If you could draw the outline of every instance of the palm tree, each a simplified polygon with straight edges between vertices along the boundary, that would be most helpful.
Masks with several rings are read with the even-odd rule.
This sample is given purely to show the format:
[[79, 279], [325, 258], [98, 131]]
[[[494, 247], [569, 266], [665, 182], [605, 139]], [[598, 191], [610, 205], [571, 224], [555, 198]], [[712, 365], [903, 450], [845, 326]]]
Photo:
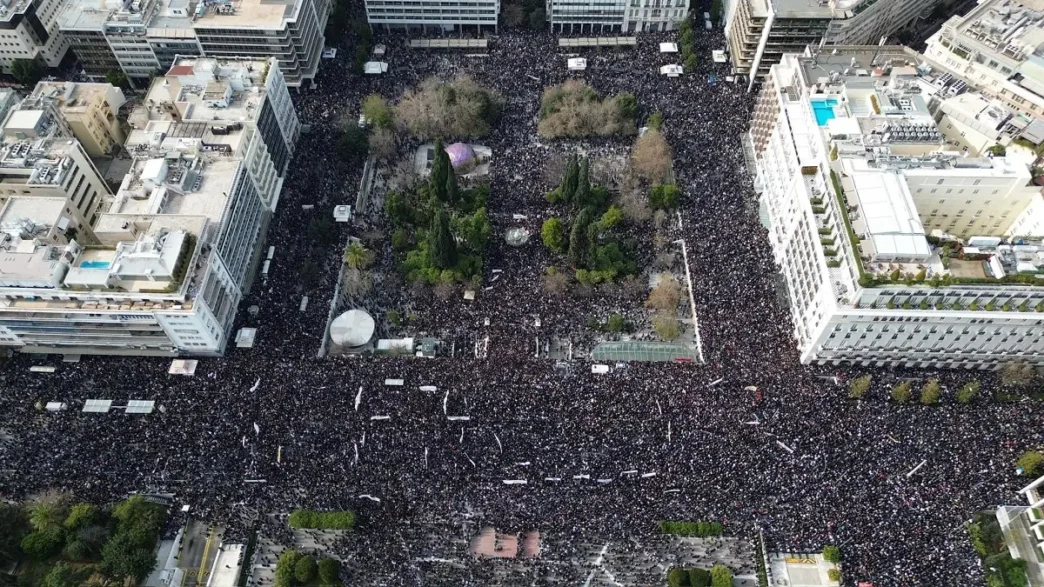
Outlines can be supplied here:
[[344, 256], [344, 261], [347, 266], [352, 269], [362, 269], [368, 266], [372, 261], [372, 253], [361, 244], [357, 242], [353, 242], [346, 248]]

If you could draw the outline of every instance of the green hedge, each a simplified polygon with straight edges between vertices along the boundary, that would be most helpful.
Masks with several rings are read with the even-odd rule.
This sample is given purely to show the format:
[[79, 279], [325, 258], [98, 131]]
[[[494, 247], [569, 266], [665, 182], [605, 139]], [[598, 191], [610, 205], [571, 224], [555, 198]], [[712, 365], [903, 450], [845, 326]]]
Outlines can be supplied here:
[[660, 521], [660, 529], [662, 533], [683, 536], [694, 536], [699, 537], [720, 536], [723, 532], [723, 525], [718, 522], [690, 522], [668, 521]]
[[354, 512], [348, 511], [318, 512], [312, 510], [300, 509], [291, 513], [289, 517], [289, 525], [293, 528], [322, 529], [349, 529], [354, 527], [355, 520]]

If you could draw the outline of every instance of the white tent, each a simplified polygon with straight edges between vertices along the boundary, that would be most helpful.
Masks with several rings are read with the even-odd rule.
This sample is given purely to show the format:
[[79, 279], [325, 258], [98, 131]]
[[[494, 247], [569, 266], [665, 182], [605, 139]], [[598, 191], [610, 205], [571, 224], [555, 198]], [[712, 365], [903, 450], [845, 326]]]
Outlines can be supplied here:
[[371, 61], [364, 64], [364, 73], [369, 74], [380, 74], [388, 72], [388, 64], [384, 62]]
[[678, 53], [679, 49], [677, 43], [664, 42], [659, 44], [661, 54], [662, 53]]
[[569, 58], [568, 61], [568, 69], [571, 71], [582, 71], [586, 69], [587, 65], [587, 60], [584, 58]]
[[725, 63], [727, 60], [727, 58], [724, 50], [712, 50], [712, 58], [715, 63]]
[[665, 75], [669, 77], [679, 77], [683, 72], [683, 67], [680, 65], [673, 64], [675, 65], [668, 65], [660, 67], [660, 73]]
[[193, 376], [199, 362], [196, 360], [192, 360], [174, 359], [168, 371], [168, 374]]

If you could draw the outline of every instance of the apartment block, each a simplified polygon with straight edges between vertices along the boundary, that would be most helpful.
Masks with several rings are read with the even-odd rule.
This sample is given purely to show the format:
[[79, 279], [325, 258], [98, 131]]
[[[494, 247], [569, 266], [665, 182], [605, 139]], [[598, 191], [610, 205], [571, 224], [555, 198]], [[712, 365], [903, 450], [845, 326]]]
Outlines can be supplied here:
[[1038, 49], [1044, 41], [1044, 1], [985, 0], [964, 16], [953, 16], [928, 41], [924, 56], [936, 67], [953, 75], [969, 86], [994, 99], [1001, 101], [1006, 107], [1031, 118], [1044, 118], [1044, 59], [1039, 54]]
[[689, 9], [689, 0], [548, 0], [546, 10], [552, 29], [563, 33], [590, 33], [595, 34], [619, 32], [631, 33], [675, 30], [685, 18]]
[[126, 140], [118, 118], [119, 109], [127, 102], [120, 88], [104, 83], [50, 82], [38, 82], [32, 94], [21, 103], [18, 109], [39, 110], [46, 103], [52, 104], [58, 111], [86, 152], [93, 157], [109, 155]]
[[784, 54], [803, 52], [807, 45], [817, 45], [822, 42], [832, 45], [862, 45], [877, 44], [881, 38], [893, 35], [915, 23], [921, 15], [929, 13], [940, 0], [923, 0], [915, 3], [905, 0], [832, 0], [826, 1], [804, 0], [733, 0], [726, 10], [726, 36], [734, 73], [749, 76], [753, 86], [753, 78], [764, 78], [771, 66], [779, 62]]
[[770, 243], [785, 286], [797, 342], [803, 363], [990, 369], [1016, 358], [1044, 365], [1044, 250], [1039, 241], [1009, 240], [1005, 237], [1023, 210], [1039, 198], [1039, 192], [1027, 187], [1028, 174], [1001, 158], [978, 159], [947, 151], [925, 103], [916, 72], [902, 48], [868, 46], [825, 54], [786, 55], [770, 72], [758, 98], [748, 140], [757, 170], [756, 182], [768, 227]]
[[330, 0], [249, 0], [191, 3], [187, 0], [109, 0], [98, 10], [98, 3], [88, 0], [68, 0], [58, 20], [60, 28], [81, 60], [88, 75], [98, 79], [113, 71], [123, 71], [134, 85], [145, 86], [151, 77], [170, 69], [176, 57], [204, 56], [225, 59], [265, 59], [275, 57], [288, 85], [294, 87], [310, 84], [316, 73], [324, 41], [323, 35], [330, 9]]
[[[30, 353], [220, 356], [227, 344], [238, 304], [252, 282], [268, 226], [299, 131], [283, 76], [274, 61], [230, 62], [201, 58], [179, 60], [164, 77], [156, 79], [140, 109], [131, 114], [140, 126], [131, 131], [125, 147], [135, 161], [115, 195], [106, 193], [102, 210], [91, 217], [68, 205], [59, 211], [57, 197], [31, 199], [17, 190], [0, 214], [0, 343]], [[56, 172], [40, 176], [59, 186], [74, 185], [61, 161]], [[31, 169], [54, 164], [55, 158], [42, 152], [24, 164]], [[60, 138], [61, 128], [51, 131], [52, 144], [78, 147], [77, 140]], [[15, 154], [34, 144], [28, 139], [8, 140]], [[5, 128], [5, 137], [24, 132]], [[0, 172], [8, 167], [0, 160]]]
[[0, 6], [0, 68], [9, 73], [14, 61], [21, 59], [35, 60], [48, 67], [57, 67], [65, 56], [69, 48], [68, 40], [62, 35], [57, 24], [57, 16], [63, 5], [63, 0], [17, 0]]
[[445, 31], [468, 30], [477, 32], [496, 31], [500, 8], [500, 0], [462, 0], [454, 2], [437, 2], [430, 0], [366, 0], [365, 5], [367, 20], [371, 27], [380, 27], [388, 30], [397, 29], [418, 29], [422, 31], [428, 29]]

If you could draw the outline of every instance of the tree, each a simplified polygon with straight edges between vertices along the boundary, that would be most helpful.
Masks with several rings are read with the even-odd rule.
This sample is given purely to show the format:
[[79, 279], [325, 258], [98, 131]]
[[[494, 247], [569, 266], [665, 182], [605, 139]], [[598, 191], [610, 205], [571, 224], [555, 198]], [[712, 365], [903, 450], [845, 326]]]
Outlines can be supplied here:
[[330, 558], [323, 558], [318, 563], [318, 576], [321, 584], [326, 585], [333, 585], [339, 581], [340, 562], [336, 559]]
[[677, 208], [680, 203], [680, 189], [675, 185], [654, 185], [650, 191], [649, 200], [650, 207], [654, 210], [671, 210]]
[[317, 569], [316, 561], [310, 556], [302, 556], [296, 561], [294, 568], [294, 576], [297, 581], [304, 584], [311, 582], [315, 578]]
[[892, 391], [892, 396], [893, 400], [900, 404], [907, 403], [912, 397], [911, 384], [907, 381], [903, 381], [895, 386]]
[[591, 191], [591, 187], [589, 177], [589, 161], [587, 157], [581, 159], [579, 166], [576, 191], [572, 198], [572, 202], [575, 208], [581, 208], [589, 205]]
[[722, 7], [722, 0], [712, 0], [710, 10], [711, 19], [712, 23], [716, 26], [721, 21]]
[[681, 286], [675, 277], [670, 274], [663, 274], [651, 292], [646, 302], [646, 306], [656, 310], [672, 312], [676, 310], [681, 298]]
[[423, 81], [420, 86], [407, 91], [394, 108], [394, 121], [397, 126], [417, 139], [428, 140], [440, 137], [477, 137], [486, 135], [499, 117], [502, 110], [502, 100], [467, 77], [460, 77], [448, 82], [432, 77]]
[[978, 396], [981, 385], [979, 381], [974, 380], [966, 383], [958, 392], [956, 396], [957, 403], [966, 404], [971, 403]]
[[691, 54], [684, 58], [684, 70], [688, 72], [692, 72], [697, 68], [698, 61], [695, 55]]
[[870, 374], [852, 379], [849, 386], [850, 390], [849, 397], [853, 399], [861, 399], [866, 394], [869, 389], [872, 379]]
[[1041, 468], [1042, 463], [1044, 463], [1044, 454], [1038, 451], [1025, 451], [1019, 457], [1016, 463], [1018, 467], [1022, 469], [1024, 474], [1030, 477], [1036, 477]]
[[447, 198], [446, 190], [447, 184], [447, 177], [453, 173], [450, 160], [441, 139], [436, 139], [434, 146], [434, 152], [432, 166], [429, 177], [429, 186], [432, 194], [440, 201], [446, 202]]
[[575, 217], [570, 233], [568, 254], [569, 260], [575, 267], [580, 268], [586, 267], [593, 260], [589, 258], [588, 234], [587, 227], [593, 222], [593, 213], [591, 209], [585, 208]]
[[280, 554], [275, 570], [275, 581], [274, 583], [276, 587], [291, 587], [295, 580], [296, 563], [304, 556], [295, 550], [287, 550]]
[[933, 378], [928, 380], [921, 390], [921, 395], [920, 400], [923, 405], [936, 405], [940, 400], [942, 391], [941, 386], [938, 380]]
[[541, 278], [542, 288], [546, 293], [557, 296], [567, 293], [569, 288], [569, 278], [567, 274], [559, 271], [556, 267], [552, 266], [547, 268]]
[[29, 557], [35, 559], [43, 559], [47, 558], [59, 550], [62, 542], [62, 533], [60, 527], [50, 527], [44, 530], [36, 530], [24, 536], [20, 542], [21, 550]]
[[12, 76], [21, 84], [27, 86], [36, 84], [43, 76], [43, 70], [38, 62], [32, 59], [16, 59], [12, 62], [11, 71]]
[[617, 313], [609, 315], [606, 325], [606, 329], [611, 332], [621, 332], [625, 330], [626, 324], [624, 317]]
[[578, 186], [579, 178], [579, 169], [577, 157], [574, 153], [569, 158], [561, 186], [561, 200], [567, 203], [572, 203]]
[[835, 568], [828, 569], [828, 579], [835, 582], [840, 582], [841, 578], [841, 573], [839, 569]]
[[840, 563], [841, 558], [841, 554], [839, 548], [833, 545], [828, 545], [823, 548], [822, 555], [825, 561], [836, 564]]
[[679, 322], [675, 314], [664, 311], [658, 311], [652, 318], [653, 329], [660, 338], [667, 341], [671, 341], [678, 338], [681, 333]]
[[689, 585], [692, 587], [710, 587], [711, 583], [711, 575], [708, 570], [700, 568], [693, 568], [689, 570]]
[[732, 579], [731, 572], [726, 566], [719, 564], [715, 564], [711, 569], [711, 587], [732, 587]]
[[71, 508], [63, 524], [66, 529], [73, 531], [77, 531], [93, 522], [97, 518], [98, 510], [94, 505], [87, 503], [78, 503]]
[[20, 542], [28, 531], [28, 523], [22, 509], [14, 504], [0, 503], [0, 566], [20, 559], [22, 552]]
[[461, 216], [453, 218], [453, 232], [458, 236], [460, 241], [471, 251], [477, 253], [483, 252], [491, 235], [491, 227], [485, 207], [480, 207], [474, 214]]
[[450, 173], [446, 176], [445, 197], [445, 201], [452, 206], [459, 200], [460, 196], [456, 175], [451, 169]]
[[658, 111], [650, 115], [647, 120], [646, 125], [650, 130], [657, 131], [661, 131], [662, 127], [663, 117], [661, 113]]
[[622, 209], [614, 205], [613, 205], [608, 208], [599, 221], [600, 226], [605, 229], [610, 229], [620, 224], [624, 219], [624, 214]]
[[118, 533], [106, 543], [101, 552], [102, 559], [101, 564], [103, 572], [112, 578], [133, 577], [139, 581], [145, 578], [155, 567], [156, 559], [151, 545], [146, 548], [142, 547], [128, 534]]
[[376, 128], [371, 131], [369, 138], [369, 150], [370, 154], [380, 159], [391, 159], [396, 153], [396, 145], [393, 131], [387, 128]]
[[393, 114], [385, 99], [378, 94], [369, 94], [363, 101], [361, 107], [361, 111], [367, 123], [377, 128], [390, 129], [393, 125]]
[[367, 268], [372, 264], [374, 255], [371, 251], [358, 242], [352, 242], [346, 248], [344, 256], [344, 261], [347, 266], [352, 269], [363, 269]]
[[645, 134], [638, 138], [632, 149], [631, 160], [636, 171], [647, 180], [658, 183], [666, 179], [671, 167], [672, 152], [665, 138], [659, 131], [650, 129]]
[[541, 231], [541, 237], [544, 244], [553, 253], [560, 254], [565, 251], [566, 242], [563, 221], [555, 216], [544, 221]]
[[369, 149], [369, 138], [365, 130], [355, 125], [349, 125], [345, 129], [338, 143], [338, 152], [340, 157], [344, 162], [352, 165], [357, 164], [367, 156]]
[[41, 502], [29, 505], [29, 521], [34, 530], [41, 531], [53, 528], [60, 528], [66, 517], [66, 513], [65, 508], [58, 504], [50, 502]]
[[50, 570], [44, 578], [42, 587], [76, 587], [81, 584], [76, 579], [74, 569], [71, 565], [64, 561], [58, 561]]
[[546, 14], [544, 8], [538, 8], [529, 14], [528, 21], [530, 28], [536, 31], [544, 30], [546, 26]]
[[1038, 374], [1035, 368], [1027, 362], [1018, 360], [1005, 363], [1001, 370], [1001, 385], [1008, 388], [1024, 388], [1033, 384], [1038, 379]]
[[450, 229], [448, 216], [446, 212], [440, 209], [433, 219], [431, 228], [430, 247], [433, 264], [440, 269], [450, 269], [456, 264], [457, 258], [456, 244]]
[[685, 569], [677, 567], [673, 567], [668, 571], [667, 579], [669, 587], [685, 587], [688, 583], [688, 575]]
[[107, 82], [112, 85], [121, 88], [125, 88], [129, 86], [129, 82], [125, 72], [118, 70], [106, 72], [105, 78]]

